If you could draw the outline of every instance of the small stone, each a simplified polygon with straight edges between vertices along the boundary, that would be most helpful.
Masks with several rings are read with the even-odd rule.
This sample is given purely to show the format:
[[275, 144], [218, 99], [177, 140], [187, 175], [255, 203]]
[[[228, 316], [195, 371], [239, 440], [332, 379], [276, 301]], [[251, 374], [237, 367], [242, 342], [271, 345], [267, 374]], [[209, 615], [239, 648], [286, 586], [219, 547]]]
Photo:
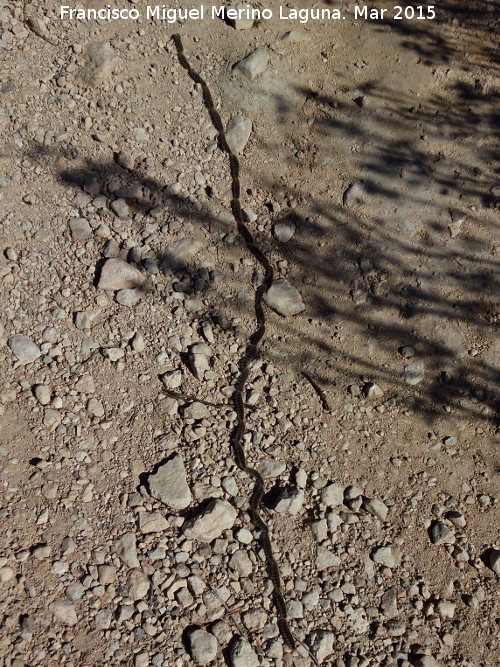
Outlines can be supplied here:
[[453, 524], [456, 528], [464, 528], [466, 525], [466, 521], [464, 517], [460, 512], [456, 511], [451, 511], [445, 513], [444, 517]]
[[380, 608], [383, 614], [388, 618], [392, 618], [397, 615], [397, 590], [393, 587], [391, 587], [385, 591], [381, 599]]
[[334, 534], [342, 523], [342, 519], [337, 512], [329, 512], [327, 515], [327, 521], [328, 529], [330, 533]]
[[141, 299], [143, 295], [143, 291], [141, 289], [132, 288], [128, 289], [123, 289], [118, 291], [115, 297], [116, 302], [121, 305], [131, 307], [137, 304]]
[[36, 547], [33, 551], [33, 556], [38, 560], [43, 560], [49, 557], [51, 553], [51, 547], [47, 545], [43, 545], [45, 546]]
[[191, 657], [196, 664], [201, 665], [207, 664], [216, 658], [217, 650], [217, 641], [214, 635], [203, 629], [197, 629], [189, 633], [189, 641]]
[[113, 584], [116, 580], [116, 568], [113, 566], [104, 564], [97, 567], [98, 576], [98, 580], [100, 584], [104, 585]]
[[251, 119], [243, 115], [238, 114], [232, 117], [227, 126], [226, 131], [226, 139], [229, 147], [233, 153], [240, 154], [243, 150], [248, 142], [252, 131], [252, 123]]
[[73, 582], [67, 586], [65, 593], [66, 597], [72, 602], [80, 600], [85, 592], [85, 588], [81, 582]]
[[432, 543], [437, 545], [444, 544], [453, 544], [455, 541], [455, 536], [449, 528], [440, 521], [434, 521], [430, 528], [430, 538]]
[[139, 516], [139, 526], [141, 534], [155, 533], [162, 532], [170, 528], [168, 521], [159, 513], [142, 512]]
[[252, 81], [266, 70], [269, 59], [269, 53], [264, 49], [258, 48], [237, 63], [236, 68]]
[[108, 609], [102, 609], [97, 611], [94, 618], [95, 626], [98, 629], [103, 629], [101, 630], [109, 629], [111, 625], [113, 618], [113, 614], [112, 610]]
[[274, 225], [273, 232], [275, 238], [280, 242], [285, 243], [289, 242], [294, 235], [296, 230], [296, 225], [292, 220], [281, 222]]
[[56, 600], [49, 604], [48, 607], [55, 617], [66, 625], [72, 626], [77, 624], [77, 617], [76, 612], [74, 606], [70, 601], [64, 600]]
[[76, 313], [74, 319], [75, 325], [77, 329], [84, 330], [90, 329], [92, 325], [93, 315], [89, 313], [81, 311]]
[[229, 561], [229, 567], [237, 572], [240, 576], [247, 577], [252, 573], [253, 567], [252, 563], [248, 555], [244, 550], [238, 549], [232, 555]]
[[444, 619], [452, 619], [454, 616], [456, 605], [450, 601], [446, 600], [441, 600], [436, 606], [436, 610], [439, 616]]
[[49, 404], [51, 399], [51, 392], [49, 387], [45, 385], [35, 385], [34, 390], [34, 395], [37, 400], [40, 404], [45, 406]]
[[121, 218], [125, 218], [129, 216], [130, 212], [130, 208], [125, 199], [120, 198], [111, 202], [110, 206], [113, 211], [117, 216]]
[[407, 384], [412, 385], [416, 385], [420, 383], [424, 378], [425, 374], [425, 368], [423, 360], [417, 360], [405, 366], [404, 371], [404, 378]]
[[237, 540], [241, 543], [246, 545], [250, 544], [253, 540], [253, 536], [251, 532], [244, 528], [242, 528], [237, 531], [236, 536]]
[[82, 393], [88, 394], [94, 392], [95, 387], [93, 379], [90, 374], [84, 374], [79, 378], [74, 387], [75, 391]]
[[336, 507], [343, 504], [344, 496], [344, 488], [341, 484], [335, 483], [330, 483], [321, 490], [321, 501], [325, 506], [330, 507]]
[[86, 408], [88, 413], [92, 416], [99, 418], [104, 416], [105, 412], [102, 402], [100, 400], [93, 398], [88, 400]]
[[374, 383], [367, 383], [363, 388], [365, 396], [369, 399], [374, 399], [381, 398], [384, 394], [384, 393], [380, 386]]
[[142, 273], [126, 262], [120, 259], [113, 258], [106, 261], [102, 268], [98, 284], [99, 289], [116, 291], [124, 289], [130, 289], [140, 287], [144, 282], [144, 277]]
[[391, 569], [397, 567], [401, 564], [401, 554], [399, 549], [396, 545], [392, 544], [387, 546], [376, 547], [373, 551], [371, 557], [374, 562], [383, 565], [383, 566]]
[[110, 347], [103, 350], [103, 355], [107, 358], [112, 362], [116, 362], [121, 359], [125, 355], [125, 351], [118, 347]]
[[40, 357], [41, 351], [39, 347], [31, 341], [31, 339], [24, 335], [20, 334], [15, 334], [8, 339], [8, 344], [13, 354], [21, 365], [25, 365], [33, 362]]
[[206, 371], [210, 370], [209, 358], [211, 354], [211, 348], [205, 343], [197, 343], [190, 346], [188, 357], [189, 355], [190, 366], [193, 373], [196, 378], [202, 380]]
[[329, 549], [322, 546], [318, 546], [316, 559], [315, 563], [317, 571], [323, 571], [335, 567], [339, 566], [341, 562], [340, 558]]
[[149, 579], [145, 573], [138, 569], [131, 569], [127, 582], [129, 591], [129, 596], [135, 601], [137, 601], [145, 598], [149, 591], [150, 585]]
[[140, 353], [144, 351], [146, 346], [143, 336], [138, 332], [136, 332], [133, 337], [131, 343], [132, 348], [135, 352]]
[[97, 84], [110, 79], [113, 72], [117, 67], [119, 60], [115, 54], [109, 42], [99, 42], [89, 48], [87, 55], [88, 61], [82, 72], [83, 77], [88, 83]]
[[92, 229], [88, 221], [84, 218], [78, 217], [70, 218], [69, 225], [72, 237], [74, 240], [83, 241], [88, 240], [92, 235]]
[[413, 667], [439, 667], [439, 663], [431, 656], [421, 656], [412, 661]]
[[267, 291], [265, 297], [266, 304], [282, 316], [292, 316], [302, 312], [305, 308], [300, 292], [295, 288], [285, 279], [277, 279], [272, 281], [271, 285]]
[[232, 667], [259, 667], [260, 661], [257, 655], [249, 642], [242, 638], [238, 638], [232, 645], [230, 649], [230, 655]]
[[284, 473], [286, 469], [286, 463], [282, 461], [278, 461], [273, 459], [266, 458], [261, 460], [257, 465], [257, 470], [264, 478], [269, 479], [275, 478]]
[[236, 519], [237, 513], [234, 507], [224, 500], [216, 499], [210, 501], [208, 505], [193, 519], [187, 522], [184, 531], [184, 535], [189, 539], [194, 539], [200, 542], [210, 542], [218, 537], [226, 530], [232, 528]]
[[290, 486], [281, 489], [275, 502], [273, 508], [276, 512], [292, 516], [296, 514], [301, 510], [304, 500], [304, 494], [297, 486]]
[[314, 521], [311, 525], [311, 529], [315, 538], [317, 542], [322, 542], [327, 539], [328, 531], [328, 524], [326, 519], [319, 519], [321, 520]]
[[356, 289], [351, 291], [351, 296], [354, 304], [357, 305], [362, 305], [366, 303], [367, 299], [367, 293], [363, 290], [360, 289]]
[[500, 551], [495, 549], [491, 549], [488, 555], [488, 564], [492, 571], [498, 576], [500, 576]]
[[399, 349], [399, 351], [402, 357], [406, 358], [410, 358], [414, 356], [415, 354], [415, 349], [409, 346], [404, 346]]
[[1, 567], [0, 570], [0, 582], [2, 583], [6, 583], [14, 578], [14, 571], [12, 568], [5, 566], [7, 567]]
[[237, 30], [244, 30], [251, 29], [254, 24], [254, 20], [251, 16], [251, 12], [252, 8], [251, 5], [244, 3], [239, 3], [233, 8], [238, 12], [236, 18], [230, 18], [228, 22], [233, 27]]
[[134, 532], [127, 532], [118, 541], [116, 545], [116, 553], [126, 565], [132, 568], [139, 568], [140, 564], [137, 557], [136, 542], [136, 537]]
[[161, 262], [161, 269], [169, 268], [175, 270], [183, 268], [190, 265], [191, 261], [200, 250], [202, 246], [201, 242], [194, 238], [187, 237], [174, 242], [166, 247]]
[[388, 511], [388, 507], [382, 501], [375, 499], [364, 499], [363, 506], [366, 511], [380, 519], [380, 520], [385, 521], [387, 517]]
[[149, 490], [152, 496], [171, 508], [179, 510], [184, 509], [191, 503], [192, 497], [191, 492], [187, 483], [186, 474], [182, 455], [175, 453], [165, 463], [158, 467], [157, 471], [153, 474], [149, 475], [148, 480]]
[[335, 638], [334, 633], [326, 630], [318, 630], [312, 632], [307, 638], [307, 643], [309, 646], [311, 651], [319, 663], [321, 663], [332, 655]]

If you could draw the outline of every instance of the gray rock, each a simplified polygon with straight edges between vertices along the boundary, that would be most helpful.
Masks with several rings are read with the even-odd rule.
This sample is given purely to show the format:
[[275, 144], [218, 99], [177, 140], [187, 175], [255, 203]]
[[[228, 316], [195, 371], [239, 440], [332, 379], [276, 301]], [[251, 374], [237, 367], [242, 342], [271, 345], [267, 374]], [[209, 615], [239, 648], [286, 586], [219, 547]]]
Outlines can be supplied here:
[[412, 385], [416, 385], [420, 383], [424, 378], [425, 374], [425, 368], [423, 360], [417, 360], [405, 366], [404, 371], [404, 378], [407, 384]]
[[226, 129], [226, 139], [231, 151], [237, 154], [241, 153], [249, 140], [252, 129], [252, 123], [251, 119], [243, 115], [235, 115], [229, 122]]
[[304, 500], [304, 494], [297, 486], [290, 486], [281, 489], [273, 508], [278, 513], [289, 515], [295, 515], [301, 510]]
[[69, 600], [73, 602], [80, 600], [86, 590], [84, 586], [79, 582], [74, 582], [69, 584], [66, 589], [65, 594]]
[[170, 526], [164, 516], [157, 512], [142, 512], [139, 516], [139, 529], [142, 534], [157, 533], [167, 530]]
[[388, 507], [382, 501], [375, 499], [364, 499], [363, 506], [366, 511], [380, 519], [380, 520], [385, 521], [387, 517], [388, 511]]
[[500, 576], [500, 550], [493, 549], [489, 552], [488, 561], [489, 566], [496, 575]]
[[150, 582], [148, 577], [141, 569], [132, 569], [129, 574], [127, 582], [129, 594], [133, 601], [137, 601], [145, 598], [149, 592], [150, 586]]
[[260, 474], [265, 478], [269, 479], [277, 477], [285, 472], [286, 468], [286, 463], [282, 461], [278, 461], [273, 459], [266, 458], [261, 460], [257, 465], [257, 469]]
[[98, 284], [99, 289], [116, 291], [126, 289], [136, 288], [144, 283], [144, 277], [141, 272], [123, 260], [117, 258], [113, 258], [106, 261], [102, 268]]
[[336, 483], [330, 483], [321, 490], [321, 499], [322, 503], [328, 507], [336, 507], [343, 504], [344, 496], [344, 486], [340, 484]]
[[454, 617], [456, 606], [457, 605], [448, 600], [442, 600], [437, 603], [436, 608], [438, 615], [443, 619], [451, 619]]
[[74, 321], [76, 328], [82, 330], [86, 330], [90, 329], [92, 325], [93, 315], [83, 311], [75, 313]]
[[385, 546], [377, 547], [373, 550], [371, 557], [374, 562], [382, 565], [388, 568], [398, 567], [401, 563], [401, 554], [399, 549], [395, 544]]
[[277, 279], [273, 281], [264, 298], [267, 305], [281, 315], [286, 316], [290, 316], [295, 315], [303, 311], [305, 307], [300, 293], [297, 289], [290, 285], [286, 279]]
[[176, 453], [165, 463], [159, 467], [156, 473], [149, 475], [148, 480], [149, 490], [152, 496], [173, 509], [185, 509], [191, 503], [192, 497], [186, 478], [186, 473], [182, 456]]
[[90, 83], [97, 84], [108, 80], [118, 65], [119, 61], [112, 48], [109, 42], [102, 42], [90, 47], [87, 56], [88, 60], [83, 72], [83, 78]]
[[15, 334], [8, 339], [8, 344], [13, 354], [21, 365], [25, 365], [33, 362], [40, 357], [41, 351], [39, 347], [31, 341], [31, 339], [21, 334]]
[[140, 289], [133, 288], [129, 289], [122, 289], [117, 292], [115, 299], [118, 304], [126, 306], [131, 307], [137, 304], [141, 299], [143, 295], [143, 291]]
[[318, 630], [312, 632], [307, 638], [307, 643], [309, 646], [311, 651], [319, 663], [321, 663], [333, 653], [333, 646], [335, 639], [334, 633], [326, 630]]
[[34, 388], [34, 395], [38, 402], [42, 405], [49, 405], [51, 398], [51, 392], [49, 387], [45, 385], [36, 385]]
[[264, 49], [258, 48], [236, 64], [236, 68], [252, 81], [266, 70], [269, 59], [269, 53]]
[[236, 519], [237, 513], [234, 507], [224, 500], [215, 499], [211, 501], [195, 518], [187, 522], [184, 531], [184, 535], [189, 539], [194, 539], [200, 542], [210, 542], [218, 537], [226, 530], [232, 528]]
[[117, 554], [126, 565], [132, 568], [139, 568], [140, 564], [137, 556], [135, 531], [126, 533], [117, 541], [115, 549]]
[[189, 406], [185, 408], [184, 413], [185, 418], [190, 419], [196, 420], [205, 418], [210, 416], [210, 412], [207, 406], [200, 402], [192, 402]]
[[61, 599], [60, 600], [56, 600], [49, 604], [48, 607], [55, 617], [66, 625], [72, 626], [76, 624], [78, 619], [76, 613], [74, 606], [70, 601]]
[[251, 561], [245, 550], [237, 549], [232, 555], [229, 561], [229, 567], [237, 572], [240, 576], [247, 577], [252, 573], [253, 566]]
[[367, 383], [363, 388], [363, 392], [368, 399], [374, 399], [381, 398], [384, 394], [384, 393], [380, 386], [374, 383]]
[[129, 216], [130, 212], [130, 208], [127, 202], [124, 198], [119, 198], [111, 202], [110, 206], [112, 210], [117, 216], [121, 218], [125, 218]]
[[161, 268], [165, 269], [169, 268], [175, 270], [189, 266], [193, 258], [200, 250], [202, 246], [201, 242], [195, 238], [188, 237], [174, 242], [166, 247], [161, 262]]
[[206, 371], [210, 369], [209, 358], [211, 354], [210, 347], [205, 343], [197, 343], [190, 346], [188, 357], [189, 355], [190, 366], [193, 373], [196, 378], [202, 380]]
[[231, 18], [228, 20], [229, 24], [237, 30], [242, 30], [251, 29], [254, 24], [254, 18], [247, 18], [247, 15], [251, 16], [247, 10], [251, 9], [251, 5], [244, 3], [239, 3], [234, 7], [238, 12], [238, 17], [233, 19]]
[[434, 521], [430, 528], [430, 538], [432, 543], [437, 545], [444, 544], [453, 544], [455, 541], [455, 536], [453, 533], [446, 525], [439, 521]]
[[317, 554], [315, 563], [317, 571], [323, 571], [335, 567], [339, 566], [341, 562], [340, 558], [329, 549], [322, 546], [318, 546], [317, 550]]
[[238, 638], [232, 645], [230, 651], [230, 656], [232, 667], [259, 667], [260, 661], [257, 655], [248, 641], [242, 638]]
[[86, 408], [89, 415], [94, 416], [99, 418], [104, 416], [105, 412], [102, 402], [100, 400], [93, 398], [88, 400]]
[[291, 240], [294, 235], [296, 230], [296, 226], [294, 222], [289, 220], [289, 221], [280, 222], [274, 225], [273, 232], [275, 238], [281, 243], [285, 243]]
[[216, 637], [212, 634], [201, 628], [190, 632], [189, 637], [189, 643], [191, 656], [194, 662], [199, 665], [205, 665], [215, 659], [218, 647]]
[[90, 239], [92, 236], [92, 229], [88, 221], [84, 218], [78, 217], [74, 217], [69, 220], [69, 226], [73, 240], [84, 241]]

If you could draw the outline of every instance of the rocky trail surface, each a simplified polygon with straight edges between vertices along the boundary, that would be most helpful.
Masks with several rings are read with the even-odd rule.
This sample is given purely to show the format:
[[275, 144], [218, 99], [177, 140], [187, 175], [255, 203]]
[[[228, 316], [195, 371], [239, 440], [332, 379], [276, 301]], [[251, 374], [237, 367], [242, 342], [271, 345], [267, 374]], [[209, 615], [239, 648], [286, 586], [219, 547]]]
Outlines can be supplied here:
[[[346, 20], [303, 24], [275, 19], [252, 23], [121, 21], [60, 21], [57, 3], [0, 3], [0, 377], [0, 662], [8, 667], [121, 665], [163, 667], [191, 665], [379, 667], [492, 667], [498, 663], [500, 549], [497, 395], [500, 368], [498, 243], [500, 188], [498, 161], [498, 1], [464, 3], [442, 0], [435, 21], [355, 21], [351, 6], [339, 2]], [[266, 296], [267, 334], [246, 386], [247, 428], [243, 439], [249, 463], [266, 479], [263, 514], [270, 527], [297, 652], [290, 652], [280, 637], [263, 553], [248, 512], [252, 480], [237, 468], [228, 439], [237, 417], [231, 401], [239, 362], [254, 326], [254, 293], [264, 276], [236, 230], [230, 208], [231, 176], [201, 95], [179, 63], [170, 35], [180, 31], [188, 59], [207, 82], [241, 163], [242, 203], [248, 226], [275, 268], [275, 281]]]

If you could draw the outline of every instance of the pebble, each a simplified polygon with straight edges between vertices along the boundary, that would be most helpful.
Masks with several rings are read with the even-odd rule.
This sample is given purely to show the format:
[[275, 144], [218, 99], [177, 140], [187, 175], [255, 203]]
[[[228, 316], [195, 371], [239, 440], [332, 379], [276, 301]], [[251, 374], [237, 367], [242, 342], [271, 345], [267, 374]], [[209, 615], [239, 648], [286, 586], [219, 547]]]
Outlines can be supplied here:
[[286, 463], [282, 461], [278, 461], [273, 459], [265, 458], [260, 461], [257, 465], [257, 470], [263, 477], [267, 479], [271, 479], [277, 477], [285, 472], [286, 468]]
[[126, 306], [131, 307], [137, 304], [141, 299], [143, 295], [143, 291], [140, 289], [130, 288], [132, 289], [123, 289], [119, 290], [115, 296], [115, 299], [118, 304]]
[[130, 208], [127, 202], [124, 198], [119, 198], [111, 202], [110, 207], [117, 216], [121, 218], [127, 218], [130, 214]]
[[185, 524], [184, 533], [186, 538], [208, 543], [217, 538], [226, 530], [232, 528], [236, 519], [237, 513], [234, 507], [226, 501], [218, 499], [214, 499], [194, 518], [189, 521]]
[[184, 413], [185, 418], [190, 419], [196, 420], [203, 419], [210, 416], [210, 412], [208, 408], [205, 404], [198, 402], [194, 402], [185, 408]]
[[319, 663], [321, 663], [326, 659], [332, 655], [335, 638], [334, 633], [327, 630], [318, 630], [312, 632], [307, 638], [307, 643], [309, 646], [311, 651]]
[[191, 656], [194, 662], [199, 665], [205, 665], [215, 659], [218, 647], [216, 637], [207, 631], [199, 628], [189, 633], [189, 643]]
[[136, 539], [135, 532], [128, 532], [121, 536], [116, 544], [116, 553], [127, 566], [131, 568], [139, 568], [140, 564], [137, 556]]
[[191, 492], [187, 482], [183, 458], [180, 454], [175, 453], [163, 464], [158, 467], [157, 471], [148, 477], [148, 485], [150, 494], [157, 499], [169, 507], [179, 510], [184, 509], [189, 506], [192, 500]]
[[8, 344], [13, 354], [21, 365], [25, 365], [33, 362], [40, 357], [41, 353], [40, 349], [31, 339], [24, 335], [20, 334], [15, 334], [8, 339]]
[[97, 84], [109, 79], [118, 64], [118, 59], [113, 50], [109, 42], [100, 42], [96, 44], [91, 45], [87, 53], [87, 63], [82, 72], [84, 79], [93, 84]]
[[380, 386], [374, 383], [367, 383], [363, 388], [363, 392], [368, 399], [374, 399], [381, 398], [384, 394], [384, 393]]
[[317, 571], [323, 571], [335, 567], [339, 566], [341, 562], [340, 558], [329, 549], [323, 546], [318, 546], [317, 550], [317, 554], [315, 564]]
[[165, 249], [161, 261], [161, 268], [176, 270], [189, 266], [195, 255], [201, 250], [202, 244], [195, 238], [187, 237], [169, 244]]
[[330, 483], [321, 490], [321, 501], [325, 506], [330, 507], [336, 507], [343, 504], [344, 496], [344, 486], [338, 483]]
[[111, 565], [102, 564], [97, 567], [98, 576], [98, 580], [100, 584], [104, 585], [113, 584], [116, 580], [116, 568]]
[[229, 567], [237, 572], [240, 576], [244, 577], [248, 577], [251, 573], [253, 569], [252, 563], [245, 550], [238, 549], [238, 550], [234, 552], [229, 560]]
[[420, 656], [413, 660], [412, 663], [413, 667], [440, 667], [438, 662], [431, 656]]
[[387, 517], [388, 511], [389, 508], [382, 501], [375, 499], [365, 499], [363, 502], [363, 506], [366, 511], [380, 519], [380, 520], [385, 521]]
[[405, 366], [404, 371], [404, 378], [406, 383], [410, 385], [416, 385], [420, 383], [424, 378], [425, 374], [425, 368], [423, 360], [417, 360]]
[[440, 617], [444, 619], [451, 619], [454, 617], [456, 606], [453, 602], [446, 600], [442, 600], [436, 604], [436, 610]]
[[254, 18], [246, 18], [247, 10], [251, 5], [244, 3], [239, 3], [235, 5], [235, 8], [238, 12], [237, 18], [229, 18], [229, 24], [237, 30], [244, 30], [251, 29], [254, 24]]
[[74, 605], [70, 601], [66, 600], [56, 600], [51, 603], [48, 606], [49, 609], [57, 619], [61, 621], [66, 625], [72, 626], [77, 624], [77, 618], [76, 611]]
[[252, 81], [265, 71], [267, 67], [269, 59], [269, 53], [264, 49], [258, 48], [237, 63], [236, 68]]
[[162, 532], [170, 528], [170, 525], [163, 515], [156, 512], [144, 512], [139, 515], [139, 528], [141, 533], [145, 534]]
[[242, 152], [249, 140], [252, 130], [252, 123], [251, 119], [243, 115], [235, 115], [229, 122], [226, 129], [226, 139], [229, 147], [233, 153], [238, 154]]
[[73, 582], [67, 586], [65, 593], [66, 597], [72, 602], [80, 600], [84, 594], [86, 589], [81, 582]]
[[206, 371], [210, 370], [209, 358], [211, 354], [210, 347], [205, 343], [197, 343], [190, 346], [188, 355], [191, 369], [196, 378], [202, 380]]
[[104, 416], [105, 412], [104, 407], [101, 401], [94, 398], [88, 400], [86, 408], [88, 413], [92, 416], [98, 417], [99, 418]]
[[392, 545], [376, 547], [373, 551], [371, 557], [374, 562], [391, 569], [397, 567], [401, 564], [401, 554], [399, 549], [395, 544], [390, 544]]
[[444, 544], [453, 544], [455, 541], [455, 536], [453, 533], [446, 525], [439, 521], [435, 521], [431, 524], [430, 531], [430, 538], [432, 543], [437, 545]]
[[46, 385], [35, 385], [33, 392], [35, 397], [40, 404], [45, 406], [49, 404], [51, 400], [51, 392], [50, 388]]
[[273, 506], [274, 510], [279, 513], [293, 516], [300, 511], [304, 502], [304, 494], [297, 486], [290, 486], [280, 489], [278, 496]]
[[259, 667], [260, 661], [257, 655], [249, 642], [242, 638], [237, 638], [230, 648], [230, 656], [232, 667]]
[[144, 277], [142, 273], [126, 262], [120, 259], [114, 258], [106, 260], [102, 268], [98, 284], [99, 289], [116, 291], [126, 289], [136, 288], [144, 283]]
[[69, 226], [73, 240], [84, 241], [90, 239], [92, 236], [92, 229], [88, 221], [84, 218], [78, 217], [74, 217], [69, 220]]
[[265, 297], [265, 301], [267, 305], [281, 315], [286, 316], [292, 316], [302, 312], [305, 308], [300, 292], [295, 288], [285, 279], [277, 279], [272, 281], [271, 285], [267, 291]]
[[296, 230], [296, 224], [292, 221], [284, 221], [274, 225], [273, 230], [274, 237], [281, 243], [286, 243], [290, 241], [294, 235]]
[[129, 595], [134, 602], [144, 599], [148, 594], [150, 587], [150, 582], [148, 577], [144, 572], [139, 569], [132, 569], [129, 574], [127, 582]]
[[489, 566], [496, 575], [500, 577], [500, 551], [495, 549], [491, 549], [490, 553], [489, 551], [488, 562]]

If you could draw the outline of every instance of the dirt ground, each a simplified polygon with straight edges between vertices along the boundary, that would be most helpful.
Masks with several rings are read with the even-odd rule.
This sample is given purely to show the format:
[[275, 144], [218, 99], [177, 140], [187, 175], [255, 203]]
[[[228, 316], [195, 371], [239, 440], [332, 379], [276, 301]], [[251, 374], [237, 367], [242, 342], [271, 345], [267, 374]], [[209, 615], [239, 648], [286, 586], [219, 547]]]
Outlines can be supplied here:
[[[500, 371], [498, 238], [500, 223], [499, 106], [499, 2], [436, 0], [435, 19], [395, 19], [395, 1], [369, 5], [389, 10], [383, 19], [355, 18], [353, 2], [286, 3], [282, 7], [339, 9], [343, 19], [298, 21], [280, 19], [276, 0], [254, 6], [274, 9], [274, 17], [239, 29], [219, 19], [186, 22], [61, 20], [59, 2], [0, 2], [0, 374], [0, 532], [0, 656], [6, 667], [120, 665], [177, 667], [185, 664], [367, 667], [372, 665], [493, 667], [498, 664], [500, 545], [499, 525], [498, 384]], [[240, 152], [243, 209], [259, 244], [302, 308], [287, 316], [266, 307], [267, 332], [248, 382], [247, 457], [266, 479], [264, 518], [269, 523], [297, 649], [292, 653], [281, 640], [262, 551], [247, 511], [252, 482], [235, 464], [228, 440], [236, 418], [231, 398], [245, 344], [255, 327], [254, 294], [263, 272], [238, 235], [231, 212], [231, 174], [200, 92], [181, 66], [170, 36], [181, 33], [187, 59], [206, 81], [225, 124], [239, 114], [251, 120], [251, 136]], [[231, 519], [206, 540], [189, 537], [215, 501]], [[269, 61], [253, 77], [237, 64], [256, 49], [266, 50]], [[182, 462], [158, 498], [152, 491], [152, 476], [173, 461]], [[129, 282], [102, 279], [115, 260], [128, 263]], [[171, 390], [224, 405], [216, 407], [171, 397]], [[143, 0], [123, 1], [115, 6], [146, 10]], [[96, 9], [109, 3], [88, 0], [70, 5]], [[304, 371], [323, 390], [328, 411]], [[194, 355], [206, 367], [196, 374]]]

